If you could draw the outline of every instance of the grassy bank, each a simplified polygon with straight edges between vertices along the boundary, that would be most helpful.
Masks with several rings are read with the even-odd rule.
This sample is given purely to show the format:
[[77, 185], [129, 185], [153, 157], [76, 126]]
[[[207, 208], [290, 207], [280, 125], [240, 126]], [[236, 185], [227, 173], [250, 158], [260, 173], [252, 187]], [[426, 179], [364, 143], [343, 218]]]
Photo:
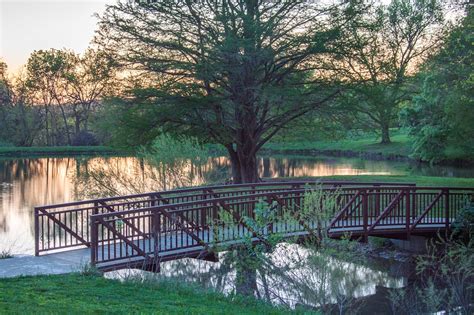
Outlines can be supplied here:
[[410, 183], [414, 183], [420, 186], [454, 187], [474, 187], [474, 178], [446, 177], [421, 176], [413, 175], [362, 175], [346, 175], [342, 176], [333, 176], [325, 177], [322, 179], [333, 180], [347, 181], [362, 182], [387, 182]]
[[287, 314], [289, 310], [276, 308], [250, 298], [226, 297], [220, 294], [208, 292], [203, 289], [194, 288], [174, 283], [148, 283], [122, 282], [97, 276], [85, 276], [78, 274], [24, 277], [6, 279], [0, 279], [0, 313], [101, 313], [128, 314], [132, 313], [159, 314]]
[[80, 155], [119, 155], [124, 153], [116, 150], [109, 147], [103, 146], [68, 146], [46, 147], [0, 147], [0, 156], [12, 156], [16, 157], [21, 156], [57, 156]]
[[391, 136], [392, 143], [388, 144], [380, 144], [378, 139], [377, 139], [372, 135], [355, 139], [349, 139], [334, 141], [329, 140], [321, 141], [301, 141], [273, 142], [269, 143], [264, 146], [264, 150], [284, 153], [290, 151], [306, 151], [314, 150], [324, 152], [324, 151], [331, 152], [337, 151], [346, 152], [350, 151], [352, 152], [372, 154], [379, 154], [383, 156], [401, 156], [408, 157], [411, 151], [411, 140], [406, 133], [397, 133]]

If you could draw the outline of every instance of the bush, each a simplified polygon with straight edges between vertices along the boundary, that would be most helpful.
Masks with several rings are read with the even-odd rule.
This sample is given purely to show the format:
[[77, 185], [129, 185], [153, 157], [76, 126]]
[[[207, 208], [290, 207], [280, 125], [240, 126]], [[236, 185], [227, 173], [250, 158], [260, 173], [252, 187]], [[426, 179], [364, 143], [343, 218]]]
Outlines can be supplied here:
[[467, 241], [473, 237], [474, 237], [474, 201], [467, 206], [459, 212], [454, 222], [452, 223], [454, 235], [459, 238], [463, 240]]
[[99, 143], [96, 137], [93, 133], [86, 131], [82, 131], [75, 135], [73, 140], [72, 141], [72, 145], [75, 146], [95, 146], [99, 145]]

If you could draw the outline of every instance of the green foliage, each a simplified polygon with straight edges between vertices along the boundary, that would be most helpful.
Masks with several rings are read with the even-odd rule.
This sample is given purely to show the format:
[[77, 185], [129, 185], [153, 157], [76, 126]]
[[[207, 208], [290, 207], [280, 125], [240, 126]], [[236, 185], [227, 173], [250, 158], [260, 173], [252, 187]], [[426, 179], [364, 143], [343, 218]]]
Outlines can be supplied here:
[[348, 27], [339, 39], [341, 43], [336, 51], [337, 59], [329, 62], [334, 71], [348, 81], [347, 87], [349, 91], [341, 98], [339, 107], [346, 110], [360, 113], [359, 117], [365, 117], [368, 127], [376, 128], [380, 131], [381, 143], [391, 143], [389, 128], [396, 125], [396, 119], [400, 105], [410, 99], [410, 95], [414, 92], [410, 77], [416, 69], [417, 65], [435, 49], [442, 34], [443, 21], [442, 2], [437, 0], [397, 0], [385, 5], [380, 2], [368, 7], [360, 17], [351, 21], [351, 27]]
[[459, 314], [471, 314], [474, 309], [472, 303], [474, 299], [474, 285], [472, 280], [474, 279], [474, 239], [470, 238], [467, 242], [459, 241], [453, 238], [445, 239], [441, 238], [431, 243], [428, 248], [428, 254], [418, 257], [416, 266], [418, 275], [423, 279], [416, 286], [412, 286], [400, 291], [396, 291], [392, 292], [390, 298], [395, 313], [416, 314], [438, 312], [444, 310], [448, 313], [453, 312]]
[[91, 116], [94, 116], [102, 98], [106, 95], [112, 94], [112, 83], [115, 73], [112, 69], [112, 63], [104, 52], [88, 49], [84, 54], [79, 55], [69, 50], [48, 49], [35, 51], [30, 55], [25, 68], [25, 73], [20, 73], [11, 82], [0, 72], [0, 121], [3, 128], [0, 129], [0, 139], [9, 141], [14, 145], [21, 146], [44, 145], [48, 146], [57, 145], [92, 145], [98, 143], [92, 133]]
[[160, 174], [164, 189], [168, 185], [172, 185], [175, 187], [183, 187], [192, 186], [197, 176], [196, 173], [189, 170], [197, 166], [202, 165], [208, 161], [208, 151], [200, 144], [196, 138], [186, 137], [182, 136], [178, 137], [173, 137], [168, 134], [161, 134], [154, 140], [150, 146], [141, 148], [140, 153], [150, 165], [156, 168]]
[[287, 314], [290, 310], [276, 308], [251, 298], [243, 298], [239, 296], [227, 298], [220, 294], [210, 292], [204, 289], [170, 282], [141, 282], [110, 280], [93, 275], [85, 276], [78, 274], [43, 276], [0, 279], [0, 310], [7, 313], [76, 313], [153, 314], [157, 313], [168, 314], [226, 314], [230, 313], [249, 314]]
[[474, 195], [466, 207], [459, 211], [455, 220], [452, 224], [453, 230], [454, 235], [459, 238], [465, 240], [474, 239]]
[[179, 166], [178, 164], [186, 163], [190, 161], [195, 164], [198, 164], [206, 162], [209, 155], [207, 151], [196, 138], [180, 136], [182, 137], [174, 137], [168, 134], [162, 134], [155, 138], [155, 139], [149, 147], [142, 147], [141, 152], [144, 157], [151, 162], [157, 165], [167, 165], [171, 167]]
[[411, 128], [411, 133], [415, 138], [413, 149], [413, 155], [421, 160], [436, 162], [448, 159], [455, 159], [474, 160], [474, 154], [474, 103], [473, 74], [474, 54], [472, 49], [473, 35], [473, 20], [474, 14], [471, 9], [460, 25], [452, 30], [441, 51], [425, 65], [424, 71], [419, 75], [422, 82], [421, 93], [414, 98], [412, 108], [407, 108], [404, 114], [405, 121]]
[[120, 112], [129, 118], [111, 126], [125, 130], [119, 131], [126, 143], [133, 143], [129, 138], [137, 139], [143, 131], [142, 143], [154, 138], [161, 127], [167, 132], [177, 132], [198, 137], [204, 142], [218, 143], [225, 147], [231, 159], [234, 182], [258, 182], [256, 155], [260, 147], [290, 122], [324, 106], [339, 93], [338, 87], [329, 76], [314, 75], [314, 71], [321, 63], [319, 58], [326, 58], [346, 22], [361, 11], [359, 2], [315, 3], [308, 4], [302, 1], [279, 1], [273, 2], [237, 0], [233, 1], [201, 2], [190, 1], [178, 6], [159, 1], [152, 4], [121, 1], [108, 7], [100, 19], [96, 42], [113, 56], [122, 67], [132, 70], [140, 70], [153, 79], [116, 102], [122, 103]]
[[193, 163], [198, 164], [206, 162], [209, 155], [207, 151], [196, 138], [180, 136], [182, 137], [173, 137], [168, 134], [161, 134], [153, 140], [152, 144], [147, 147], [142, 147], [141, 152], [143, 156], [156, 165], [164, 166], [167, 165], [173, 168], [177, 167], [181, 164], [190, 161]]

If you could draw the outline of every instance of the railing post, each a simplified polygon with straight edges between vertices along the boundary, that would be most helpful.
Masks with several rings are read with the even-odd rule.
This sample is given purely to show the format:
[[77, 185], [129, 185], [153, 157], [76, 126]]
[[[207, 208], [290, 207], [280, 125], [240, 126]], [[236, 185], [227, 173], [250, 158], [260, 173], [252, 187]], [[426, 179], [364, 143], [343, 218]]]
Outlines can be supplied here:
[[411, 210], [410, 189], [406, 189], [406, 205], [405, 207], [406, 225], [405, 229], [406, 227], [407, 241], [410, 237], [410, 227], [411, 221], [410, 223], [411, 214]]
[[91, 249], [90, 256], [91, 260], [90, 262], [92, 266], [96, 265], [97, 261], [98, 241], [98, 230], [96, 222], [94, 215], [90, 217], [90, 251]]
[[35, 256], [39, 256], [39, 209], [35, 207], [34, 210], [34, 221], [35, 229], [34, 233], [35, 241]]
[[377, 216], [376, 214], [381, 212], [380, 205], [380, 195], [381, 191], [379, 187], [381, 186], [377, 184], [373, 185], [378, 188], [374, 191], [376, 191], [375, 203], [375, 207], [371, 214], [371, 215], [375, 217]]
[[92, 213], [93, 215], [98, 214], [98, 207], [99, 205], [97, 201], [95, 201], [94, 204], [93, 213]]
[[368, 199], [367, 190], [363, 190], [362, 193], [362, 200], [363, 220], [364, 238], [364, 242], [368, 242]]
[[[271, 195], [267, 195], [267, 198], [268, 208], [270, 212], [273, 212], [274, 210], [272, 206], [273, 206], [273, 198], [272, 200]], [[268, 235], [272, 234], [273, 232], [273, 221], [271, 221], [267, 226], [267, 231]], [[255, 213], [255, 211], [251, 211], [254, 213]], [[271, 216], [271, 213], [268, 214]]]
[[152, 228], [153, 232], [154, 248], [154, 256], [155, 264], [158, 263], [161, 239], [160, 237], [161, 235], [161, 221], [160, 212], [155, 210], [151, 210], [153, 211], [152, 218]]
[[[253, 218], [251, 219], [255, 219], [255, 213], [254, 208], [256, 207], [251, 207], [250, 209], [250, 213], [248, 213], [248, 217]], [[256, 194], [256, 187], [257, 186], [253, 185], [251, 187], [252, 191], [251, 192], [252, 195]]]
[[[200, 221], [201, 229], [203, 229], [204, 230], [207, 224], [206, 223], [206, 207], [202, 207], [200, 215]], [[208, 199], [207, 197], [206, 190], [203, 190], [202, 200], [206, 200]]]
[[446, 236], [447, 234], [449, 229], [450, 221], [450, 217], [449, 219], [450, 213], [450, 211], [449, 206], [450, 208], [449, 199], [449, 189], [444, 189], [445, 201], [445, 222]]
[[213, 200], [212, 215], [212, 222], [216, 222], [218, 219], [218, 211], [217, 207], [218, 207], [216, 202], [214, 201]]

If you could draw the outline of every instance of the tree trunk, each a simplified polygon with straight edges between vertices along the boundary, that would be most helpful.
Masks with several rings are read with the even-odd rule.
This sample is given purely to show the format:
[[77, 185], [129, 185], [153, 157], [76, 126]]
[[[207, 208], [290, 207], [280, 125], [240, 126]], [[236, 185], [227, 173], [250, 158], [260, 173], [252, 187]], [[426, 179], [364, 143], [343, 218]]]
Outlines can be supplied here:
[[71, 140], [69, 128], [67, 121], [67, 117], [66, 116], [65, 111], [62, 105], [59, 105], [60, 110], [62, 115], [63, 121], [65, 128], [67, 137], [68, 145], [72, 145]]
[[258, 171], [257, 158], [255, 153], [238, 152], [240, 163], [241, 183], [254, 183], [260, 181], [260, 179], [258, 175]]
[[80, 132], [80, 119], [76, 113], [75, 118], [75, 135], [77, 136]]
[[235, 253], [236, 279], [235, 286], [236, 284], [236, 293], [240, 295], [247, 296], [254, 296], [257, 291], [257, 271], [256, 266], [258, 262], [255, 257], [249, 249], [243, 247], [237, 249]]
[[244, 183], [253, 183], [261, 181], [258, 174], [258, 166], [256, 154], [254, 149], [246, 150], [238, 147], [236, 151], [231, 144], [230, 146], [226, 146], [229, 153], [231, 163], [232, 171], [232, 177], [233, 183], [237, 184]]
[[391, 143], [389, 127], [389, 123], [387, 122], [383, 122], [381, 126], [381, 133], [382, 135], [381, 140], [381, 144], [387, 144]]

